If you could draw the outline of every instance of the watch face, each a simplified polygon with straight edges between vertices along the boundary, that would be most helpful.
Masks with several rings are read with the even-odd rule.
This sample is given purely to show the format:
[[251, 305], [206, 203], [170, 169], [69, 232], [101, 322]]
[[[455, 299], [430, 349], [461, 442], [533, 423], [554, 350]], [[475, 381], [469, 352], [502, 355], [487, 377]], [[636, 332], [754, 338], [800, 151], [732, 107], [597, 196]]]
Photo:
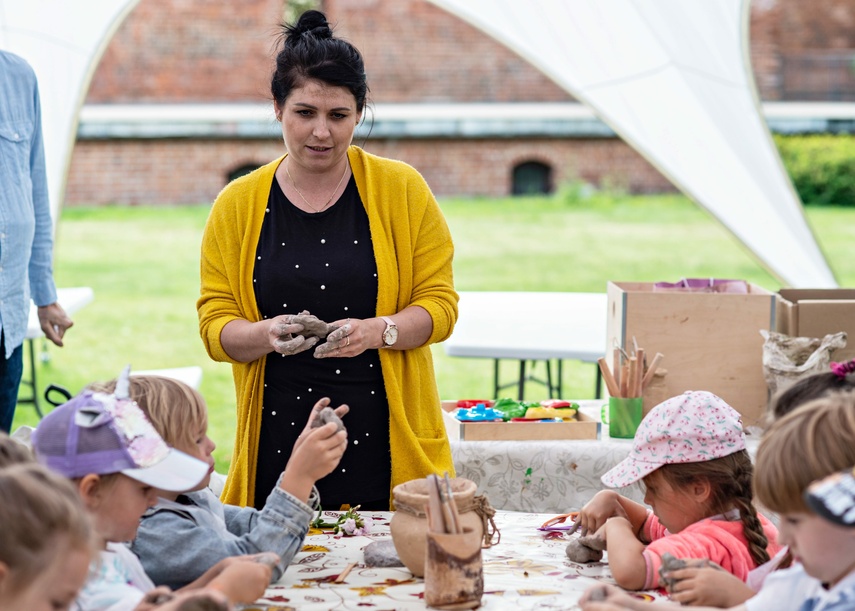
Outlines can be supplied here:
[[393, 345], [397, 340], [398, 334], [398, 330], [396, 326], [388, 326], [384, 332], [384, 343], [388, 346]]

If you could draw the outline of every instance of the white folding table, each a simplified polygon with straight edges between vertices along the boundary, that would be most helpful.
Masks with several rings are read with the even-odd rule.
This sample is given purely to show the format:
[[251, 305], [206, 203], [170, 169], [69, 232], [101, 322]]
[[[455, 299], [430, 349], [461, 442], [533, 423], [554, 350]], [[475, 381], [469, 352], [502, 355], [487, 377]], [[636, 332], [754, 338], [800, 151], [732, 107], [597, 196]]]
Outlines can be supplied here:
[[[29, 379], [23, 378], [21, 384], [30, 388], [32, 392], [30, 397], [18, 398], [18, 404], [31, 402], [40, 418], [42, 414], [37, 394], [35, 356], [35, 348], [34, 341], [44, 335], [39, 322], [37, 308], [33, 303], [31, 305], [25, 339], [28, 343], [29, 355], [28, 367], [30, 371]], [[91, 302], [94, 298], [94, 293], [91, 287], [74, 287], [70, 288], [57, 288], [57, 301], [69, 316], [73, 317], [73, 314]]]
[[[594, 363], [606, 353], [607, 296], [603, 293], [539, 292], [470, 292], [460, 291], [458, 320], [453, 333], [444, 343], [445, 353], [452, 357], [494, 358], [494, 388], [496, 397], [503, 387], [499, 382], [499, 360], [504, 359], [518, 360], [520, 365], [520, 379], [513, 384], [518, 386], [518, 399], [523, 401], [526, 377], [526, 361], [546, 361], [547, 379], [545, 383], [552, 397], [561, 398], [562, 361], [566, 359]], [[551, 360], [557, 360], [557, 382], [552, 384]], [[597, 367], [595, 397], [600, 398], [601, 376]]]

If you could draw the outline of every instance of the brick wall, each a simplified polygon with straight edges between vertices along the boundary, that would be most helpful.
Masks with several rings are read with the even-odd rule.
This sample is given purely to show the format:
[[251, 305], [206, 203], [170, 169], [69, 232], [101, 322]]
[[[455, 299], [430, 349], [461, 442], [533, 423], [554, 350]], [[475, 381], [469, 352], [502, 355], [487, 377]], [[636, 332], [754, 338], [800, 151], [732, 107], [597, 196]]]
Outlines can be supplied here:
[[141, 0], [120, 26], [106, 49], [92, 81], [86, 103], [212, 102], [269, 100], [269, 77], [272, 67], [272, 47], [277, 30], [275, 26], [282, 18], [283, 0], [229, 0], [225, 2], [206, 0]]
[[[117, 204], [127, 205], [144, 204], [200, 203], [211, 202], [226, 183], [230, 172], [246, 164], [260, 165], [283, 154], [282, 141], [174, 140], [80, 141], [74, 150], [66, 195], [66, 205]], [[370, 141], [364, 146], [368, 151], [382, 156], [404, 160], [419, 169], [437, 195], [472, 194], [503, 196], [510, 193], [512, 167], [524, 161], [539, 161], [554, 168], [554, 183], [558, 185], [576, 179], [597, 184], [604, 182], [637, 192], [657, 192], [671, 189], [669, 182], [632, 149], [618, 139], [564, 140], [566, 139], [537, 140], [454, 141], [448, 140], [390, 141]]]
[[[86, 103], [254, 102], [267, 99], [274, 46], [285, 4], [284, 0], [141, 0], [113, 37], [93, 78]], [[559, 102], [573, 99], [552, 81], [490, 37], [425, 0], [324, 0], [321, 4], [339, 34], [350, 40], [364, 53], [373, 102]], [[69, 205], [100, 203], [191, 203], [212, 201], [232, 169], [249, 162], [262, 163], [282, 153], [280, 141], [169, 140], [153, 141], [78, 141], [72, 159], [66, 200]], [[378, 154], [402, 159], [421, 170], [437, 194], [508, 195], [512, 167], [520, 161], [539, 160], [553, 168], [555, 185], [576, 178], [595, 183], [618, 183], [636, 193], [671, 189], [667, 180], [620, 140], [511, 140], [487, 141], [370, 141], [368, 149]], [[761, 98], [780, 100], [782, 88], [782, 56], [815, 48], [855, 48], [855, 3], [851, 0], [753, 0], [751, 4], [751, 58]]]

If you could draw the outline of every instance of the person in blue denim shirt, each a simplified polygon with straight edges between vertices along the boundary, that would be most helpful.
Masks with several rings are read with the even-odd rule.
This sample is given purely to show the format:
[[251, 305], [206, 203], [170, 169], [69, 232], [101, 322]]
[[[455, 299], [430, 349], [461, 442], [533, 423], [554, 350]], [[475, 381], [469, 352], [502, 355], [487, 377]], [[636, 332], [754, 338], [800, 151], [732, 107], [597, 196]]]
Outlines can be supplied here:
[[35, 73], [25, 60], [9, 52], [0, 51], [0, 309], [0, 430], [10, 431], [17, 401], [18, 390], [23, 370], [23, 346], [29, 315], [31, 297], [37, 306], [40, 325], [46, 337], [58, 346], [62, 347], [64, 332], [74, 324], [58, 303], [52, 267], [53, 233], [48, 195], [38, 87]]

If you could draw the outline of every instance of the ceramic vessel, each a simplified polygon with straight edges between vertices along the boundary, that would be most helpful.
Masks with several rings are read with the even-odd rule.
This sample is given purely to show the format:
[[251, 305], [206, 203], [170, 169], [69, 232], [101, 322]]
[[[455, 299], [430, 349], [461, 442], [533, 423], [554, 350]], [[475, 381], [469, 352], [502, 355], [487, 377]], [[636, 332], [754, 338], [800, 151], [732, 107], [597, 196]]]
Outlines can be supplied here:
[[[428, 503], [428, 479], [422, 478], [400, 484], [393, 489], [393, 498], [395, 510], [390, 522], [390, 529], [394, 545], [403, 564], [417, 577], [423, 577], [425, 569], [426, 541], [428, 526], [425, 508]], [[465, 478], [452, 478], [451, 483], [452, 494], [460, 517], [460, 525], [464, 530], [471, 529], [472, 535], [479, 540], [483, 540], [484, 530], [484, 520], [476, 508], [480, 506], [475, 497], [477, 487], [475, 483]]]

